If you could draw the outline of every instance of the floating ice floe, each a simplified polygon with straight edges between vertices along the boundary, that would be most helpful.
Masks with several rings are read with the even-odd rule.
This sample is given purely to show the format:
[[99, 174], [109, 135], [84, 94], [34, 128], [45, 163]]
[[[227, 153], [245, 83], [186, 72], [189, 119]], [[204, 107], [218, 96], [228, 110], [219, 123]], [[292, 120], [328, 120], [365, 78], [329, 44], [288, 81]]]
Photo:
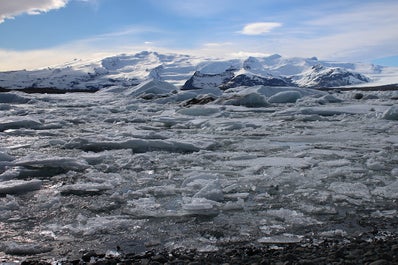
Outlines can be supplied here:
[[337, 199], [338, 199], [342, 198], [341, 197], [337, 195], [344, 195], [355, 199], [368, 200], [371, 198], [371, 195], [368, 188], [365, 184], [361, 183], [335, 182], [334, 182], [330, 184], [329, 189], [330, 190], [338, 194], [333, 196]]
[[215, 216], [219, 214], [219, 207], [221, 204], [216, 202], [216, 201], [209, 200], [205, 198], [193, 198], [192, 200], [187, 202], [182, 205], [182, 209], [186, 212], [187, 215], [210, 216]]
[[18, 104], [23, 104], [28, 103], [31, 99], [27, 97], [22, 96], [15, 93], [1, 93], [0, 96], [0, 103]]
[[85, 235], [83, 236], [100, 234], [102, 235], [111, 233], [116, 230], [127, 230], [133, 232], [134, 228], [139, 229], [142, 225], [144, 221], [138, 220], [132, 220], [127, 216], [122, 215], [120, 216], [116, 215], [112, 216], [98, 216], [90, 218], [84, 217], [86, 216], [79, 215], [77, 219], [77, 223], [74, 223], [60, 227], [57, 224], [53, 227], [49, 227], [56, 232], [60, 230], [64, 230], [71, 233], [75, 235]]
[[283, 208], [279, 208], [281, 209], [276, 209], [268, 210], [267, 213], [268, 216], [276, 218], [283, 220], [284, 223], [289, 224], [301, 225], [306, 224], [320, 224], [320, 222], [315, 219], [305, 215], [301, 212], [294, 210], [287, 209]]
[[34, 255], [49, 252], [54, 248], [51, 247], [46, 245], [42, 245], [35, 243], [21, 243], [9, 242], [5, 242], [3, 251], [7, 254], [10, 255], [20, 255], [18, 256]]
[[89, 166], [85, 160], [81, 159], [66, 157], [55, 157], [57, 156], [48, 157], [40, 155], [30, 155], [14, 161], [14, 166], [24, 166], [36, 168], [60, 168], [66, 170], [70, 170], [81, 171], [89, 167]]
[[161, 204], [157, 203], [154, 197], [151, 197], [147, 198], [141, 198], [133, 200], [128, 200], [127, 203], [127, 208], [123, 209], [123, 213], [133, 217], [137, 219], [154, 218], [165, 217], [168, 215], [165, 210], [161, 208]]
[[196, 98], [201, 95], [209, 95], [215, 98], [217, 98], [222, 95], [222, 91], [220, 89], [216, 88], [204, 88], [206, 89], [201, 89], [184, 91], [180, 91], [176, 94], [172, 94], [172, 95], [165, 98], [161, 98], [154, 101], [155, 102], [161, 104], [173, 103], [177, 103], [189, 100]]
[[286, 234], [282, 235], [279, 235], [267, 237], [263, 237], [257, 240], [259, 243], [266, 244], [292, 244], [299, 243], [301, 242], [303, 237], [301, 236], [294, 235], [290, 234]]
[[181, 187], [187, 187], [196, 189], [200, 189], [207, 185], [210, 182], [212, 182], [218, 179], [218, 176], [213, 174], [208, 174], [196, 172], [193, 172], [189, 174], [186, 179], [182, 182]]
[[184, 188], [192, 189], [196, 192], [192, 198], [204, 198], [209, 200], [214, 201], [220, 202], [224, 200], [224, 196], [223, 192], [218, 176], [211, 174], [201, 174], [191, 173], [183, 182], [181, 186]]
[[5, 181], [14, 179], [20, 176], [23, 170], [23, 168], [19, 167], [10, 167], [12, 168], [8, 168], [1, 174], [0, 175], [0, 181]]
[[64, 195], [74, 195], [83, 196], [98, 195], [108, 190], [110, 190], [114, 187], [112, 185], [105, 183], [75, 183], [77, 184], [73, 184], [62, 186], [60, 189], [61, 194]]
[[173, 92], [173, 91], [177, 91], [177, 88], [173, 85], [169, 83], [162, 81], [158, 80], [150, 79], [134, 87], [130, 88], [123, 93], [127, 96], [139, 97], [137, 96], [145, 97], [149, 97], [154, 98], [164, 96], [169, 94]]
[[[0, 149], [0, 172], [6, 168], [8, 166], [12, 164], [13, 163], [9, 163], [15, 159], [15, 158], [7, 153], [8, 152], [2, 151]], [[0, 178], [1, 180], [1, 176]]]
[[299, 168], [307, 168], [313, 165], [311, 158], [303, 158], [281, 157], [261, 157], [252, 159], [233, 160], [222, 163], [229, 166], [240, 167], [247, 167], [251, 171], [256, 171], [261, 168], [268, 167], [281, 167], [286, 168], [284, 167]]
[[42, 122], [36, 119], [28, 117], [14, 116], [16, 117], [6, 117], [0, 118], [0, 132], [10, 129], [19, 129], [23, 128], [30, 129], [39, 129], [43, 126]]
[[267, 107], [270, 105], [266, 98], [262, 95], [258, 93], [252, 92], [254, 93], [240, 94], [235, 94], [232, 96], [220, 98], [216, 103], [220, 103], [224, 105], [245, 106], [245, 107], [254, 108]]
[[273, 103], [294, 103], [299, 99], [302, 97], [301, 93], [297, 91], [283, 91], [271, 96], [268, 100], [268, 102]]
[[220, 112], [220, 109], [215, 107], [195, 106], [196, 107], [185, 108], [178, 110], [177, 113], [190, 116], [209, 116]]
[[[14, 210], [18, 210], [20, 206], [15, 197], [11, 195], [7, 194], [6, 197], [1, 199], [0, 209], [0, 213], [1, 211]], [[1, 216], [0, 218], [1, 220]]]
[[393, 105], [395, 106], [392, 106], [384, 112], [382, 118], [388, 120], [398, 120], [398, 105]]
[[220, 202], [222, 202], [224, 200], [224, 196], [219, 180], [217, 179], [218, 180], [211, 181], [208, 183], [194, 195], [194, 198], [205, 198], [209, 200]]
[[200, 150], [200, 148], [190, 143], [179, 142], [162, 140], [155, 140], [133, 139], [122, 141], [105, 141], [77, 138], [78, 139], [73, 139], [64, 146], [65, 148], [72, 149], [80, 149], [86, 151], [100, 152], [105, 150], [126, 149], [131, 149], [135, 153], [142, 153], [154, 151], [164, 151], [180, 153], [187, 153], [196, 152]]
[[379, 187], [375, 188], [372, 192], [372, 194], [386, 198], [393, 199], [398, 199], [398, 181], [396, 181], [392, 183], [383, 187]]
[[42, 181], [37, 179], [33, 179], [28, 181], [22, 180], [14, 180], [4, 181], [0, 182], [0, 195], [13, 194], [19, 194], [37, 190], [41, 189], [42, 183]]

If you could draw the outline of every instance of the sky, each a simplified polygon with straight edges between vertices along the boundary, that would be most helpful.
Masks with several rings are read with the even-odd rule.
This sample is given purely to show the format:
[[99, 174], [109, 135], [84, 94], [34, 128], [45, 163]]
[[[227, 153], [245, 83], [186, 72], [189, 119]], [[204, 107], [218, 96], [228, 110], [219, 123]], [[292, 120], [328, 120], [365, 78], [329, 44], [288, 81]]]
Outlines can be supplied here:
[[398, 0], [338, 0], [330, 1], [308, 0], [139, 0], [0, 0], [0, 71], [52, 66], [76, 59], [93, 59], [123, 53], [133, 53], [146, 50], [181, 53], [222, 58], [253, 56], [264, 56], [277, 53], [289, 57], [317, 57], [323, 60], [354, 62], [370, 62], [383, 65], [398, 66]]

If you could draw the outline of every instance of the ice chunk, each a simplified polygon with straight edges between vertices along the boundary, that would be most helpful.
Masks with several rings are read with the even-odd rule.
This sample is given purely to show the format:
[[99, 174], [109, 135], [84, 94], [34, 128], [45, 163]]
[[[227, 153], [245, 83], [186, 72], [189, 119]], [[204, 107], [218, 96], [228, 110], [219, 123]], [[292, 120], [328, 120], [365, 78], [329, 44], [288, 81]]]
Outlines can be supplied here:
[[302, 97], [301, 93], [297, 91], [283, 91], [271, 96], [268, 100], [268, 102], [273, 103], [294, 103], [299, 99]]
[[48, 157], [40, 155], [31, 155], [17, 160], [13, 163], [18, 166], [25, 166], [37, 168], [61, 168], [66, 170], [70, 170], [81, 171], [89, 167], [89, 166], [85, 160], [74, 158], [52, 156], [54, 157]]
[[219, 108], [214, 108], [203, 106], [195, 106], [197, 107], [193, 107], [181, 109], [178, 111], [176, 111], [180, 114], [192, 116], [209, 116], [220, 112]]
[[382, 112], [387, 108], [384, 106], [373, 105], [361, 104], [356, 105], [336, 106], [325, 105], [327, 106], [312, 107], [290, 108], [279, 112], [279, 114], [288, 115], [294, 114], [313, 115], [328, 116], [332, 116], [346, 114], [367, 114], [373, 111]]
[[325, 95], [320, 98], [320, 102], [322, 101], [326, 103], [341, 103], [343, 100], [340, 99], [335, 97], [335, 96], [328, 94], [329, 95]]
[[10, 129], [18, 129], [22, 128], [33, 129], [39, 129], [42, 127], [42, 123], [38, 120], [33, 118], [27, 117], [20, 117], [16, 116], [18, 117], [10, 117], [0, 118], [0, 132], [3, 131]]
[[11, 194], [18, 194], [38, 190], [40, 189], [42, 185], [42, 181], [37, 179], [33, 179], [28, 181], [22, 180], [12, 180], [0, 182], [0, 195]]
[[127, 96], [131, 96], [135, 97], [144, 95], [145, 94], [151, 94], [155, 96], [166, 95], [172, 92], [173, 91], [177, 91], [177, 88], [173, 85], [169, 83], [162, 81], [158, 80], [150, 79], [138, 85], [127, 90], [124, 94]]
[[383, 162], [378, 161], [373, 158], [369, 158], [366, 162], [366, 165], [368, 169], [372, 170], [377, 171], [385, 169], [385, 166]]
[[256, 93], [249, 93], [247, 94], [242, 94], [244, 95], [237, 94], [229, 98], [225, 99], [221, 99], [217, 101], [225, 105], [243, 106], [251, 108], [254, 108], [267, 107], [270, 105], [264, 96], [260, 94]]
[[283, 167], [302, 168], [306, 168], [311, 166], [312, 164], [310, 159], [304, 158], [279, 157], [261, 157], [253, 159], [237, 160], [227, 161], [226, 164], [232, 166], [244, 167], [244, 166], [252, 168], [256, 170], [262, 167]]
[[341, 237], [345, 237], [347, 234], [347, 232], [343, 230], [339, 229], [334, 229], [336, 230], [325, 231], [320, 233], [321, 236], [328, 237], [334, 237], [338, 236]]
[[369, 200], [371, 196], [371, 195], [367, 186], [362, 183], [356, 183], [338, 182], [334, 182], [330, 184], [329, 189], [330, 190], [335, 192], [339, 194], [345, 195], [353, 198], [360, 199]]
[[0, 207], [0, 211], [9, 210], [18, 210], [20, 207], [19, 203], [17, 201], [14, 196], [10, 195], [6, 195], [6, 197], [5, 198], [1, 200]]
[[162, 217], [166, 216], [165, 210], [161, 208], [161, 204], [157, 203], [154, 197], [150, 197], [148, 198], [141, 198], [127, 201], [127, 204], [128, 208], [124, 209], [123, 213], [126, 214], [133, 216], [138, 219], [141, 219], [153, 217]]
[[398, 120], [398, 105], [393, 105], [395, 106], [392, 106], [383, 113], [382, 118], [388, 120]]
[[49, 246], [32, 243], [24, 243], [6, 242], [4, 251], [6, 254], [13, 255], [23, 256], [30, 255], [35, 255], [43, 253], [50, 252], [53, 248]]
[[398, 199], [398, 181], [396, 181], [384, 187], [379, 187], [375, 188], [372, 192], [372, 194], [386, 198], [391, 199]]
[[[110, 233], [115, 230], [127, 231], [131, 232], [141, 227], [143, 221], [137, 220], [131, 220], [126, 216], [121, 215], [105, 216], [98, 216], [90, 218], [85, 217], [80, 215], [80, 218], [78, 219], [78, 223], [63, 226], [62, 229], [69, 231], [73, 234], [78, 235], [85, 235], [83, 236], [92, 235], [96, 235], [100, 234], [102, 235]], [[59, 230], [59, 227], [55, 225], [53, 229]]]
[[218, 179], [210, 182], [194, 195], [194, 198], [205, 198], [209, 200], [216, 201], [220, 202], [224, 200], [224, 195], [219, 181]]
[[201, 149], [190, 143], [178, 142], [174, 141], [160, 140], [133, 139], [124, 141], [101, 141], [77, 138], [70, 141], [69, 143], [65, 144], [65, 148], [74, 148], [81, 149], [85, 151], [101, 152], [102, 151], [118, 149], [132, 149], [134, 153], [142, 153], [154, 151], [164, 151], [180, 153], [187, 153], [196, 152]]
[[8, 154], [4, 151], [1, 151], [0, 149], [0, 161], [13, 161], [15, 158], [12, 156]]
[[324, 167], [341, 167], [350, 165], [352, 163], [348, 160], [346, 159], [340, 159], [338, 160], [333, 160], [321, 162], [317, 165], [319, 166]]
[[77, 184], [73, 184], [62, 186], [60, 189], [61, 194], [64, 195], [73, 195], [84, 196], [97, 195], [102, 193], [113, 188], [113, 186], [109, 184], [103, 183], [75, 183]]
[[204, 89], [201, 89], [185, 91], [179, 91], [179, 93], [171, 95], [171, 96], [165, 98], [161, 98], [154, 101], [159, 104], [176, 103], [186, 101], [197, 97], [201, 95], [211, 95], [215, 98], [218, 98], [222, 93], [222, 91], [218, 88], [208, 88]]
[[258, 240], [259, 243], [268, 244], [289, 244], [300, 243], [303, 237], [301, 236], [294, 235], [288, 234], [282, 234], [284, 235], [279, 235], [267, 237], [263, 237], [259, 239]]
[[14, 93], [1, 93], [0, 96], [0, 103], [20, 104], [24, 104], [29, 102], [32, 99], [25, 97], [24, 97]]
[[269, 210], [267, 211], [267, 215], [274, 217], [275, 217], [280, 220], [283, 220], [284, 223], [293, 224], [305, 225], [310, 224], [318, 224], [320, 223], [316, 220], [310, 217], [305, 216], [302, 212], [299, 212], [295, 210], [293, 210], [281, 208], [282, 209], [277, 209]]
[[20, 176], [22, 169], [19, 167], [13, 167], [6, 170], [6, 171], [1, 174], [0, 175], [0, 181], [5, 181], [17, 178], [19, 176]]
[[203, 198], [193, 198], [191, 202], [182, 205], [182, 209], [186, 211], [188, 215], [198, 215], [211, 216], [215, 216], [219, 214], [219, 210], [217, 206], [220, 204], [214, 201]]
[[192, 173], [182, 182], [181, 186], [184, 187], [189, 187], [198, 189], [202, 188], [208, 184], [208, 183], [213, 181], [217, 179], [218, 177], [217, 175], [211, 174], [205, 174], [195, 173], [196, 172]]

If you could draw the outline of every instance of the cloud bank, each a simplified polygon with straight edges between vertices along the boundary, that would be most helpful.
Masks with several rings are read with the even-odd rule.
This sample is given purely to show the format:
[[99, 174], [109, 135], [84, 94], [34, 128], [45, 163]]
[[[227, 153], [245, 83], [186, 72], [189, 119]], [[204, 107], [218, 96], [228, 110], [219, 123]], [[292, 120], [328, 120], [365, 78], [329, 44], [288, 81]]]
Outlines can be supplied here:
[[63, 8], [68, 2], [68, 0], [9, 0], [7, 1], [0, 1], [0, 23], [3, 23], [7, 19], [12, 19], [16, 16], [23, 14], [35, 15], [55, 9]]

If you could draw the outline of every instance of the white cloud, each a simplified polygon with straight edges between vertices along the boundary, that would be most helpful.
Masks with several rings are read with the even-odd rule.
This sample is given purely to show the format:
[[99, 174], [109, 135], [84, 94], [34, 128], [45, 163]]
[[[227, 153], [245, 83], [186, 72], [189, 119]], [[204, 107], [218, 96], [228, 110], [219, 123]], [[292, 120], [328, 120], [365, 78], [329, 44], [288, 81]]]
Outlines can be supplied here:
[[26, 13], [26, 14], [35, 15], [55, 9], [63, 8], [68, 2], [68, 0], [8, 0], [4, 1], [4, 0], [0, 2], [0, 23], [4, 22], [5, 19], [11, 19], [19, 15]]
[[232, 43], [230, 42], [211, 42], [203, 44], [204, 47], [210, 48], [221, 47], [221, 48], [223, 47], [232, 45]]
[[281, 27], [282, 25], [281, 23], [275, 22], [259, 22], [255, 23], [251, 23], [244, 26], [243, 30], [238, 33], [240, 33], [246, 35], [262, 35], [269, 32], [278, 27]]
[[271, 55], [271, 53], [254, 52], [240, 51], [239, 52], [235, 52], [231, 53], [232, 58], [241, 58], [254, 57], [266, 57]]

